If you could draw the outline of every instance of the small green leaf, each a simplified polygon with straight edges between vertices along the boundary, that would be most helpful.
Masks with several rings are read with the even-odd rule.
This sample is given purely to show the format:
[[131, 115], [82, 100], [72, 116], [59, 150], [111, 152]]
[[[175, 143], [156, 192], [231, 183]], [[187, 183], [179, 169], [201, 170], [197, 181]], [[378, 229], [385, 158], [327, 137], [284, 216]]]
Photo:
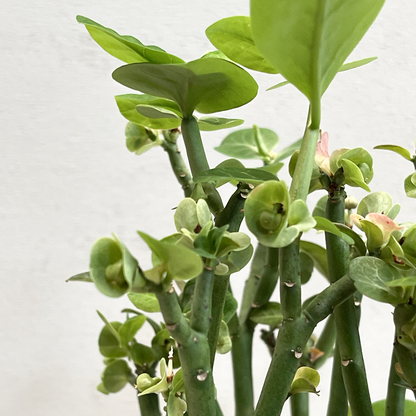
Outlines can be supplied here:
[[263, 306], [259, 308], [252, 309], [251, 314], [250, 312], [249, 318], [253, 323], [260, 324], [268, 325], [273, 328], [278, 327], [281, 323], [283, 319], [281, 308], [280, 304], [276, 302], [269, 302]]
[[301, 240], [300, 245], [300, 249], [307, 254], [313, 259], [315, 267], [322, 275], [328, 279], [328, 272], [327, 253], [325, 249], [317, 244], [310, 242]]
[[126, 146], [129, 151], [137, 155], [141, 155], [152, 148], [160, 145], [163, 141], [157, 136], [156, 140], [152, 140], [144, 126], [140, 126], [132, 122], [128, 122], [125, 129], [126, 142]]
[[178, 232], [181, 232], [182, 229], [185, 229], [191, 232], [195, 232], [195, 230], [199, 224], [198, 220], [197, 211], [197, 204], [194, 199], [190, 198], [184, 198], [179, 204], [175, 211], [174, 218], [175, 225]]
[[[385, 416], [386, 408], [386, 401], [385, 399], [372, 403], [373, 410], [374, 412], [374, 416]], [[403, 416], [412, 416], [416, 415], [416, 403], [412, 401], [408, 400], [405, 400], [404, 412]], [[351, 413], [348, 414], [351, 415]]]
[[400, 155], [404, 158], [409, 161], [413, 160], [412, 159], [410, 152], [406, 149], [400, 146], [396, 145], [377, 145], [379, 146], [375, 146], [374, 149], [378, 149], [387, 150], [394, 152]]
[[276, 69], [268, 62], [257, 48], [253, 40], [251, 32], [250, 17], [244, 16], [233, 16], [218, 21], [206, 29], [206, 35], [213, 45], [224, 53], [229, 58], [235, 62], [250, 69], [262, 72], [273, 74], [277, 73]]
[[123, 325], [119, 322], [111, 322], [111, 326], [113, 327], [115, 332], [117, 333], [117, 338], [113, 332], [108, 325], [104, 326], [100, 334], [98, 342], [99, 346], [100, 353], [105, 357], [112, 358], [118, 358], [123, 357], [127, 355], [127, 351], [120, 346], [120, 339], [118, 333], [119, 328]]
[[328, 197], [329, 196], [325, 195], [318, 200], [312, 213], [313, 216], [315, 217], [319, 216], [320, 217], [326, 218], [326, 207], [328, 199]]
[[229, 333], [228, 327], [226, 322], [222, 320], [221, 322], [218, 339], [216, 349], [217, 353], [221, 354], [225, 354], [229, 352], [231, 350], [232, 346], [232, 342]]
[[389, 265], [382, 260], [375, 257], [358, 257], [351, 261], [349, 269], [349, 276], [355, 283], [356, 288], [365, 295], [373, 299], [378, 301], [392, 304], [394, 306], [403, 302], [402, 291], [393, 287], [389, 287], [386, 283], [400, 278], [400, 273], [393, 267]]
[[277, 1], [271, 0], [251, 0], [251, 23], [253, 39], [261, 52], [282, 75], [302, 92], [313, 102], [319, 100], [344, 62], [369, 28], [383, 5], [384, 0], [350, 0], [347, 5], [343, 0], [334, 0], [330, 3], [319, 0], [299, 0], [295, 2], [290, 0]]
[[340, 231], [332, 222], [325, 218], [318, 216], [314, 217], [316, 224], [314, 228], [318, 230], [328, 232], [333, 234], [339, 237], [349, 244], [350, 245], [354, 244], [354, 240], [349, 236]]
[[121, 390], [128, 382], [131, 375], [131, 371], [126, 361], [122, 360], [116, 360], [107, 366], [104, 371], [102, 375], [102, 383], [105, 389], [106, 390], [111, 393], [115, 393]]
[[243, 250], [239, 251], [232, 251], [222, 262], [228, 266], [229, 270], [229, 274], [235, 273], [243, 269], [250, 261], [252, 257], [253, 253], [253, 247], [251, 244]]
[[[259, 159], [263, 160], [265, 156], [261, 154], [255, 139], [254, 128], [246, 129], [238, 130], [229, 134], [222, 142], [221, 145], [214, 149], [219, 152], [228, 156], [240, 159]], [[277, 146], [279, 139], [276, 133], [269, 129], [261, 128], [259, 130], [261, 134], [261, 146], [267, 154], [271, 153], [273, 149]]]
[[109, 393], [105, 388], [103, 382], [102, 382], [97, 386], [97, 390], [102, 393], [108, 395]]
[[215, 117], [202, 117], [197, 120], [199, 127], [201, 131], [215, 131], [235, 127], [240, 125], [244, 123], [244, 120], [240, 119], [231, 119]]
[[[121, 114], [128, 120], [136, 124], [157, 130], [158, 129], [173, 129], [179, 127], [181, 124], [181, 118], [178, 118], [182, 115], [177, 104], [170, 100], [156, 97], [146, 94], [125, 94], [123, 95], [119, 95], [115, 97], [117, 105]], [[177, 118], [150, 118], [143, 115], [136, 110], [141, 105], [148, 105], [153, 106], [153, 108], [163, 109], [178, 115]]]
[[140, 329], [143, 325], [146, 320], [146, 316], [142, 315], [139, 315], [134, 317], [127, 320], [119, 329], [119, 333], [121, 341], [123, 345], [127, 345], [128, 342], [132, 341], [136, 334]]
[[362, 215], [360, 216], [366, 217], [367, 214], [372, 213], [376, 213], [387, 214], [393, 206], [393, 202], [391, 196], [386, 192], [379, 191], [377, 192], [372, 192], [371, 194], [367, 195], [362, 199], [357, 208], [357, 214]]
[[347, 159], [342, 158], [340, 162], [344, 172], [345, 182], [348, 185], [355, 187], [360, 187], [368, 192], [372, 192], [368, 186], [365, 181], [363, 174], [359, 167], [353, 162]]
[[140, 365], [140, 366], [147, 365], [157, 360], [156, 354], [154, 353], [153, 349], [145, 345], [138, 343], [135, 342], [131, 347], [131, 353], [132, 359], [134, 363]]
[[184, 62], [179, 58], [170, 54], [155, 46], [145, 46], [138, 40], [131, 36], [123, 36], [111, 29], [107, 28], [88, 18], [78, 15], [76, 20], [80, 23], [85, 25], [92, 38], [107, 52], [111, 55], [127, 63], [142, 62], [152, 62], [156, 64], [179, 63]]
[[240, 67], [228, 61], [215, 58], [205, 58], [182, 64], [167, 65], [144, 63], [134, 63], [120, 67], [113, 72], [113, 78], [118, 82], [128, 87], [151, 95], [168, 99], [173, 101], [179, 106], [184, 118], [191, 117], [194, 110], [204, 114], [227, 110], [241, 106], [251, 101], [257, 94], [258, 86], [253, 77]]
[[309, 367], [303, 367], [299, 368], [296, 373], [291, 386], [290, 391], [292, 395], [297, 393], [308, 392], [314, 393], [318, 395], [316, 388], [319, 384], [320, 380], [320, 376], [318, 372], [314, 369]]
[[88, 272], [84, 272], [73, 276], [66, 280], [66, 282], [74, 281], [93, 282], [93, 281], [90, 276], [90, 273]]
[[407, 196], [411, 198], [416, 198], [416, 172], [407, 177], [405, 180], [404, 185], [405, 191]]
[[106, 295], [110, 297], [121, 297], [128, 289], [128, 282], [124, 279], [123, 266], [122, 251], [119, 245], [112, 238], [105, 237], [96, 241], [92, 247], [90, 259], [90, 276], [99, 290]]
[[261, 169], [249, 168], [231, 168], [233, 167], [225, 168], [220, 167], [208, 170], [200, 173], [193, 178], [194, 182], [205, 182], [225, 180], [235, 180], [248, 183], [255, 184], [261, 183], [267, 181], [278, 181], [277, 177], [269, 172], [265, 171]]
[[415, 286], [416, 284], [416, 276], [406, 276], [408, 277], [403, 277], [398, 279], [386, 282], [386, 286], [393, 287], [402, 287]]
[[224, 308], [223, 313], [223, 319], [227, 324], [234, 315], [236, 312], [238, 308], [238, 302], [230, 292], [227, 292], [225, 300]]
[[300, 268], [301, 280], [301, 284], [306, 284], [310, 279], [312, 275], [314, 268], [314, 262], [312, 258], [306, 253], [301, 251], [300, 256]]
[[182, 398], [177, 396], [173, 393], [171, 392], [169, 395], [167, 405], [167, 414], [170, 416], [181, 416], [186, 412], [187, 408], [187, 403]]
[[160, 308], [159, 303], [156, 297], [153, 293], [128, 293], [128, 297], [135, 307], [143, 311], [152, 313], [153, 312], [160, 312]]

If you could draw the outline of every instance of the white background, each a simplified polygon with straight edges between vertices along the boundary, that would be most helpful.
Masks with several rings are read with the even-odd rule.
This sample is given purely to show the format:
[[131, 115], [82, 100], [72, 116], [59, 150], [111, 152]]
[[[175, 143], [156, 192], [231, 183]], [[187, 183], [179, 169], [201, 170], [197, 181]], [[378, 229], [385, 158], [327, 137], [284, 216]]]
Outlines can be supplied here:
[[[0, 73], [0, 124], [1, 140], [0, 163], [0, 266], [0, 414], [18, 416], [97, 416], [138, 414], [134, 391], [128, 386], [118, 394], [104, 396], [95, 390], [103, 367], [96, 343], [102, 324], [94, 310], [99, 309], [111, 320], [121, 320], [120, 309], [130, 306], [127, 298], [115, 300], [104, 297], [89, 283], [64, 283], [68, 277], [88, 269], [90, 248], [96, 238], [115, 232], [129, 247], [144, 267], [150, 266], [149, 251], [136, 234], [139, 229], [159, 238], [174, 231], [172, 210], [183, 196], [168, 167], [167, 156], [161, 149], [155, 149], [141, 157], [130, 154], [124, 146], [124, 119], [119, 115], [113, 96], [128, 91], [111, 79], [111, 72], [122, 63], [101, 50], [75, 20], [76, 14], [82, 14], [121, 33], [135, 36], [146, 44], [154, 44], [187, 60], [195, 59], [212, 48], [204, 35], [205, 28], [219, 19], [234, 15], [248, 15], [248, 1], [191, 0], [79, 1], [16, 0], [2, 5], [0, 33], [1, 68]], [[414, 151], [416, 101], [415, 2], [395, 0], [387, 3], [371, 29], [349, 60], [378, 56], [378, 60], [366, 67], [338, 75], [324, 97], [322, 127], [330, 136], [330, 148], [363, 146], [369, 149], [378, 144], [395, 143]], [[283, 147], [302, 136], [307, 109], [306, 99], [291, 86], [269, 92], [264, 90], [279, 82], [281, 77], [254, 73], [261, 87], [258, 97], [246, 107], [223, 114], [246, 119], [245, 128], [253, 124], [275, 129]], [[393, 336], [392, 307], [364, 299], [361, 333], [373, 401], [384, 398]], [[403, 189], [403, 179], [412, 172], [412, 165], [397, 155], [381, 151], [373, 151], [375, 176], [371, 185], [372, 191], [387, 190], [397, 202], [407, 203], [397, 218], [399, 222], [414, 220], [416, 200], [406, 199]], [[228, 355], [217, 359], [216, 379], [218, 394], [225, 416], [234, 414], [230, 359]], [[268, 353], [260, 341], [256, 342], [254, 368], [257, 397], [269, 362]], [[213, 150], [228, 132], [204, 133], [209, 161], [213, 167], [226, 158]], [[311, 397], [313, 405], [312, 416], [323, 415], [328, 396], [329, 369], [322, 369], [321, 397]], [[316, 275], [306, 287], [305, 298], [325, 287], [324, 279]], [[246, 273], [231, 278], [237, 297], [241, 294]], [[350, 191], [360, 199], [365, 193], [355, 189]], [[225, 188], [224, 196], [233, 191]]]

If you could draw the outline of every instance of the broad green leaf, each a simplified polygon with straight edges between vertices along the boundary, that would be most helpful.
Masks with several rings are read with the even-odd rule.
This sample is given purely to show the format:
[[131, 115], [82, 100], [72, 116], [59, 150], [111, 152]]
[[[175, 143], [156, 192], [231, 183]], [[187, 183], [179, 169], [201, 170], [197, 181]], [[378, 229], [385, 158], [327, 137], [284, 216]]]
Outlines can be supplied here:
[[152, 313], [153, 312], [160, 312], [160, 308], [159, 303], [156, 297], [153, 293], [128, 293], [128, 297], [135, 307], [143, 311]]
[[115, 393], [121, 390], [128, 382], [131, 375], [131, 371], [126, 361], [122, 360], [116, 360], [107, 366], [104, 371], [102, 375], [102, 382], [105, 389], [106, 390], [111, 393]]
[[[238, 130], [229, 134], [215, 150], [228, 156], [240, 159], [257, 159], [264, 160], [265, 155], [261, 153], [255, 137], [254, 128]], [[260, 128], [261, 138], [261, 145], [267, 155], [271, 153], [273, 149], [277, 146], [279, 139], [276, 133], [269, 129], [264, 128]]]
[[146, 316], [142, 315], [139, 315], [134, 317], [127, 320], [119, 329], [119, 333], [121, 341], [123, 345], [127, 345], [128, 342], [132, 341], [136, 334], [144, 324], [146, 320]]
[[287, 80], [293, 84], [313, 102], [319, 100], [346, 59], [354, 49], [373, 22], [382, 7], [384, 0], [351, 0], [347, 3], [343, 0], [295, 0], [251, 0], [251, 22], [253, 38], [256, 45], [262, 53], [271, 63]]
[[316, 268], [322, 275], [328, 279], [328, 269], [327, 256], [326, 249], [312, 242], [304, 241], [302, 240], [300, 243], [300, 250], [304, 252], [310, 256], [313, 260]]
[[151, 363], [157, 359], [156, 355], [151, 348], [145, 345], [138, 343], [134, 343], [131, 347], [131, 354], [133, 362], [142, 366]]
[[73, 281], [94, 282], [93, 281], [90, 276], [90, 273], [88, 272], [84, 272], [73, 276], [66, 280], [66, 282]]
[[210, 113], [227, 110], [241, 106], [252, 100], [257, 94], [258, 86], [254, 79], [244, 70], [231, 62], [214, 58], [205, 58], [182, 64], [172, 64], [162, 65], [146, 63], [136, 63], [123, 66], [113, 71], [113, 78], [118, 82], [128, 87], [151, 95], [168, 99], [173, 101], [179, 106], [184, 118], [191, 117], [194, 110], [203, 113]]
[[[343, 64], [338, 71], [339, 72], [347, 71], [353, 69], [360, 67], [372, 62], [378, 58], [376, 57], [369, 57], [371, 58], [367, 58]], [[290, 84], [290, 82], [288, 81], [283, 81], [267, 89], [266, 91], [268, 91], [279, 88], [286, 85]]]
[[206, 35], [213, 45], [225, 54], [228, 58], [241, 65], [253, 70], [273, 74], [277, 73], [276, 69], [265, 59], [254, 43], [251, 32], [250, 17], [246, 16], [233, 16], [216, 22], [206, 29]]
[[291, 385], [290, 392], [291, 394], [295, 394], [305, 392], [309, 392], [313, 393], [318, 394], [316, 388], [319, 384], [320, 380], [320, 376], [318, 372], [314, 369], [309, 367], [303, 366], [298, 369], [294, 377], [293, 381]]
[[391, 196], [385, 192], [380, 191], [376, 192], [372, 192], [371, 194], [367, 195], [362, 199], [357, 208], [357, 214], [362, 215], [360, 216], [366, 217], [367, 214], [372, 213], [377, 213], [386, 214], [393, 206], [393, 202]]
[[[98, 342], [99, 346], [100, 353], [105, 357], [112, 358], [118, 358], [123, 357], [127, 355], [127, 351], [120, 346], [120, 339], [114, 335], [113, 330], [112, 332], [106, 324], [103, 328], [100, 334]], [[119, 328], [123, 325], [119, 322], [111, 322], [111, 324], [114, 329], [118, 333]]]
[[405, 191], [407, 196], [412, 198], [416, 198], [416, 183], [415, 185], [416, 179], [416, 172], [407, 177], [405, 180], [404, 185]]
[[392, 304], [394, 306], [403, 302], [402, 294], [401, 290], [393, 287], [389, 287], [386, 283], [400, 278], [400, 273], [393, 267], [389, 265], [382, 260], [375, 257], [358, 257], [351, 261], [349, 269], [349, 276], [355, 283], [356, 288], [363, 294], [373, 299], [378, 301]]
[[179, 204], [175, 212], [174, 216], [174, 220], [176, 228], [179, 232], [184, 228], [194, 233], [199, 223], [197, 213], [197, 203], [191, 198], [184, 198]]
[[199, 127], [201, 131], [215, 131], [235, 127], [240, 125], [244, 123], [244, 120], [240, 119], [231, 119], [215, 117], [202, 117], [197, 120]]
[[[157, 130], [160, 129], [173, 129], [179, 127], [181, 124], [181, 118], [178, 118], [181, 113], [177, 104], [170, 100], [156, 97], [146, 94], [125, 94], [123, 95], [119, 95], [115, 97], [117, 105], [121, 114], [128, 120], [136, 124]], [[143, 115], [137, 111], [137, 107], [141, 105], [150, 105], [155, 108], [168, 110], [179, 116], [176, 118], [150, 118]]]
[[412, 159], [410, 152], [406, 149], [400, 146], [396, 145], [391, 145], [387, 144], [389, 145], [379, 145], [374, 147], [374, 149], [378, 149], [387, 150], [394, 152], [400, 155], [404, 158], [409, 161], [413, 160]]
[[[160, 265], [165, 265], [169, 278], [173, 280], [186, 280], [191, 279], [199, 275], [203, 269], [203, 262], [200, 256], [190, 249], [182, 246], [178, 246], [173, 244], [157, 240], [142, 232], [138, 233], [148, 245], [150, 248], [163, 263]], [[161, 268], [162, 274], [159, 283], [161, 283], [164, 277], [163, 274], [164, 267]]]
[[325, 218], [323, 217], [317, 216], [315, 217], [314, 217], [316, 224], [314, 228], [320, 231], [323, 231], [331, 233], [339, 237], [349, 244], [350, 245], [354, 244], [354, 240], [349, 236], [340, 231], [332, 222]]
[[183, 60], [173, 55], [167, 53], [161, 49], [155, 46], [148, 46], [144, 45], [138, 40], [131, 36], [123, 36], [111, 29], [107, 28], [88, 18], [78, 15], [76, 20], [80, 23], [85, 25], [90, 35], [103, 49], [111, 55], [127, 63], [144, 62], [151, 62], [157, 64], [182, 63]]
[[273, 328], [278, 327], [281, 323], [283, 319], [281, 308], [280, 304], [276, 302], [269, 302], [263, 306], [259, 308], [252, 309], [251, 314], [250, 312], [249, 319], [256, 324], [263, 324], [268, 325]]
[[109, 393], [105, 388], [103, 382], [102, 382], [97, 386], [97, 390], [102, 393], [108, 395]]
[[124, 279], [123, 266], [122, 251], [119, 245], [112, 238], [105, 237], [96, 241], [92, 247], [90, 259], [90, 276], [99, 290], [106, 295], [110, 297], [121, 297], [128, 289], [128, 282]]
[[255, 184], [261, 183], [267, 181], [278, 181], [277, 177], [269, 172], [265, 171], [261, 169], [249, 168], [234, 168], [231, 167], [227, 168], [216, 168], [205, 171], [200, 173], [193, 178], [194, 182], [204, 182], [230, 180], [235, 180], [248, 183]]

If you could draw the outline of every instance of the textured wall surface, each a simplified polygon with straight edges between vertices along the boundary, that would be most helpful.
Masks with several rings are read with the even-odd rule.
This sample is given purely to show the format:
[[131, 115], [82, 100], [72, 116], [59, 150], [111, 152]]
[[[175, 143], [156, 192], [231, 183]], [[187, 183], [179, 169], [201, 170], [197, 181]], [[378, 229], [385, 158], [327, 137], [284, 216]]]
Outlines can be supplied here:
[[[248, 1], [191, 0], [79, 1], [16, 0], [3, 5], [0, 32], [1, 67], [0, 72], [0, 129], [1, 135], [0, 168], [0, 269], [0, 414], [18, 416], [97, 416], [138, 414], [134, 393], [129, 386], [118, 394], [105, 396], [95, 391], [103, 366], [96, 346], [101, 323], [94, 309], [98, 309], [112, 320], [121, 319], [119, 311], [128, 305], [128, 299], [108, 300], [89, 284], [65, 283], [65, 279], [88, 268], [90, 247], [95, 239], [114, 232], [128, 245], [144, 267], [150, 264], [150, 253], [135, 233], [138, 229], [160, 238], [174, 231], [171, 208], [177, 205], [182, 196], [161, 149], [155, 149], [140, 158], [130, 154], [124, 146], [124, 119], [119, 115], [113, 96], [128, 91], [111, 79], [111, 72], [121, 63], [105, 53], [91, 40], [84, 27], [75, 22], [76, 13], [85, 15], [124, 34], [134, 35], [144, 43], [158, 45], [186, 60], [196, 59], [212, 47], [203, 34], [206, 27], [223, 17], [248, 14]], [[339, 75], [324, 97], [322, 128], [330, 133], [330, 148], [364, 146], [369, 149], [378, 144], [395, 143], [414, 151], [416, 123], [416, 24], [416, 2], [388, 1], [375, 23], [349, 60], [378, 56], [378, 60], [366, 67]], [[246, 120], [246, 128], [252, 124], [275, 129], [283, 146], [301, 137], [307, 110], [307, 101], [291, 86], [269, 92], [264, 90], [280, 81], [280, 77], [255, 74], [260, 86], [259, 96], [244, 108], [225, 113]], [[393, 336], [392, 307], [364, 299], [361, 332], [373, 400], [384, 398]], [[405, 200], [403, 181], [413, 168], [397, 155], [374, 150], [375, 176], [370, 188], [390, 192], [395, 202], [407, 203], [397, 221], [414, 221], [416, 200]], [[219, 398], [226, 416], [233, 414], [230, 356], [218, 358], [216, 377]], [[254, 361], [257, 397], [268, 365], [268, 353], [260, 341], [256, 342], [257, 351]], [[323, 415], [328, 394], [329, 370], [322, 369], [321, 397], [311, 397], [313, 416]], [[204, 135], [209, 161], [214, 166], [225, 158], [213, 149], [227, 133], [213, 132]], [[305, 289], [306, 298], [325, 286], [324, 279], [317, 275]], [[241, 294], [245, 276], [233, 276], [232, 283], [237, 296]], [[353, 195], [361, 198], [365, 193], [352, 188]]]

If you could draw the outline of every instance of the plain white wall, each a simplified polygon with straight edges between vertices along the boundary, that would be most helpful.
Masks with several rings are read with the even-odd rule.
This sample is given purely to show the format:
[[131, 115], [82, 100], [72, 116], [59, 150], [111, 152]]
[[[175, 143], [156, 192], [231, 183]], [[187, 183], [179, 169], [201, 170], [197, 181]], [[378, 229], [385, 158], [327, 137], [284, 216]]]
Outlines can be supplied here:
[[[104, 52], [91, 40], [84, 27], [75, 22], [76, 13], [84, 15], [124, 34], [132, 34], [146, 44], [155, 44], [187, 60], [195, 59], [212, 47], [204, 35], [205, 28], [223, 17], [248, 14], [248, 1], [190, 0], [88, 1], [73, 0], [62, 2], [17, 0], [3, 5], [0, 32], [1, 67], [0, 72], [0, 122], [1, 140], [0, 163], [0, 269], [0, 414], [18, 416], [95, 416], [138, 414], [135, 394], [129, 386], [116, 395], [104, 396], [95, 390], [103, 367], [96, 343], [102, 325], [94, 309], [99, 309], [112, 320], [121, 319], [120, 310], [130, 304], [126, 298], [115, 300], [104, 297], [90, 284], [64, 282], [69, 276], [87, 270], [91, 245], [96, 238], [115, 232], [130, 248], [145, 268], [149, 265], [149, 251], [135, 233], [139, 229], [160, 238], [174, 231], [171, 208], [183, 197], [160, 148], [139, 157], [129, 154], [124, 145], [124, 119], [119, 115], [113, 96], [128, 91], [111, 79], [111, 72], [122, 63]], [[379, 60], [366, 67], [339, 75], [324, 97], [322, 128], [330, 132], [330, 148], [364, 146], [369, 149], [378, 144], [395, 143], [414, 151], [416, 102], [415, 3], [401, 0], [388, 1], [373, 27], [349, 60], [377, 56]], [[266, 88], [280, 81], [280, 77], [254, 73], [260, 85], [259, 96], [245, 108], [224, 113], [246, 119], [246, 127], [253, 124], [274, 129], [279, 135], [283, 146], [301, 137], [307, 109], [307, 101], [291, 86], [265, 93]], [[364, 299], [361, 333], [373, 400], [384, 399], [393, 336], [392, 307]], [[405, 199], [403, 181], [413, 168], [397, 155], [374, 150], [375, 176], [370, 188], [389, 191], [396, 202], [407, 203], [398, 218], [399, 222], [413, 220], [415, 200]], [[218, 357], [216, 377], [219, 398], [226, 416], [233, 414], [230, 356]], [[257, 351], [254, 363], [257, 396], [268, 365], [268, 354], [261, 342], [256, 340]], [[328, 393], [329, 369], [323, 368], [322, 373], [321, 397], [312, 397], [312, 416], [323, 415]], [[204, 133], [208, 157], [213, 166], [225, 159], [213, 150], [228, 132]], [[306, 287], [305, 297], [324, 288], [324, 279], [317, 275]], [[233, 277], [232, 284], [237, 295], [241, 294], [246, 273]], [[353, 194], [361, 198], [366, 193], [353, 189]]]

